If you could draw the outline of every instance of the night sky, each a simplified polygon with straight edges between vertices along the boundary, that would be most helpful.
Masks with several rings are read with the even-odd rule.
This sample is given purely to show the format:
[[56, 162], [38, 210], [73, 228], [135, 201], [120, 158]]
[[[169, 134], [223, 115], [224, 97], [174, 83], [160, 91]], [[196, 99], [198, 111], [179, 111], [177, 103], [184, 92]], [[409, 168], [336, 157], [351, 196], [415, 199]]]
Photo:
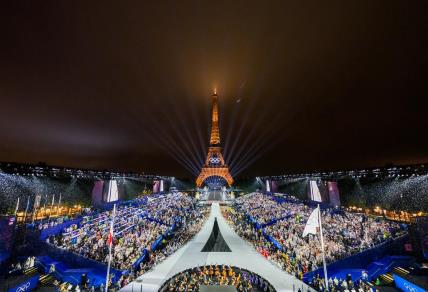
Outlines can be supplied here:
[[215, 87], [219, 93], [221, 133], [224, 155], [235, 175], [251, 176], [334, 169], [428, 162], [428, 107], [422, 102], [428, 98], [428, 1], [388, 1], [287, 2], [257, 1], [258, 5], [245, 1], [152, 1], [144, 4], [139, 1], [11, 1], [0, 6], [0, 161], [29, 162], [82, 168], [111, 169], [191, 178], [202, 164], [208, 146], [210, 95]]

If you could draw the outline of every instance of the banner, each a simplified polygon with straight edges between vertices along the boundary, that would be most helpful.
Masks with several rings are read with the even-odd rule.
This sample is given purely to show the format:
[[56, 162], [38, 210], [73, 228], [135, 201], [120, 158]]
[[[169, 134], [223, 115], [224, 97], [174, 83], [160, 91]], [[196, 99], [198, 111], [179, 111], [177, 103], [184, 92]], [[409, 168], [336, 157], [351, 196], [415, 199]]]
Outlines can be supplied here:
[[103, 193], [104, 181], [100, 180], [96, 181], [95, 182], [92, 191], [92, 204], [97, 207], [101, 206], [102, 205]]
[[278, 190], [278, 182], [276, 181], [271, 181], [271, 191], [273, 192], [277, 192]]
[[15, 216], [5, 216], [0, 218], [0, 252], [7, 251], [7, 252], [11, 251], [12, 247], [13, 240], [13, 236], [15, 225], [16, 219], [15, 221]]
[[322, 202], [321, 194], [316, 181], [309, 181], [309, 190], [310, 200], [318, 202]]
[[338, 187], [337, 182], [327, 182], [328, 187], [328, 191], [329, 199], [331, 206], [335, 207], [339, 207], [340, 205], [340, 196]]
[[160, 190], [160, 181], [156, 180], [153, 182], [153, 193], [158, 193]]
[[116, 180], [110, 180], [109, 183], [108, 187], [107, 196], [105, 202], [113, 202], [118, 200], [119, 198], [117, 182]]
[[395, 283], [396, 286], [403, 291], [416, 292], [426, 292], [426, 290], [418, 286], [399, 276], [395, 274], [393, 274], [393, 276]]
[[36, 209], [40, 207], [41, 199], [41, 195], [37, 195], [35, 196], [34, 209]]
[[266, 180], [266, 192], [269, 192], [267, 193], [271, 192], [271, 189], [269, 180]]
[[21, 283], [17, 286], [12, 288], [10, 288], [6, 291], [11, 292], [21, 292], [30, 291], [37, 287], [39, 278], [39, 274], [37, 274], [33, 276], [25, 281]]
[[160, 183], [160, 192], [164, 192], [164, 180], [161, 180]]

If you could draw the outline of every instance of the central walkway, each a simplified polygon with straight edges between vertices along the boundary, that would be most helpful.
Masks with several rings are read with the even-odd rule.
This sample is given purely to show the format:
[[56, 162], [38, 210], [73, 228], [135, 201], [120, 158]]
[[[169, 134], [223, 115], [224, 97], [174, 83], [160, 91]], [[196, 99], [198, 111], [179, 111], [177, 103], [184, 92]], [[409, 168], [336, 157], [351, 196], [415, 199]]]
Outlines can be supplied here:
[[[196, 236], [180, 249], [152, 270], [146, 273], [130, 284], [124, 287], [121, 291], [136, 291], [153, 292], [158, 290], [164, 282], [176, 274], [180, 272], [193, 267], [214, 264], [224, 264], [243, 268], [256, 273], [263, 277], [273, 285], [277, 291], [295, 291], [299, 288], [303, 291], [314, 291], [301, 281], [280, 269], [262, 256], [247, 242], [238, 236], [228, 224], [223, 217], [218, 203], [213, 203], [211, 207], [211, 212], [209, 218], [200, 231]], [[201, 252], [209, 237], [213, 228], [214, 220], [217, 217], [219, 229], [231, 252]]]

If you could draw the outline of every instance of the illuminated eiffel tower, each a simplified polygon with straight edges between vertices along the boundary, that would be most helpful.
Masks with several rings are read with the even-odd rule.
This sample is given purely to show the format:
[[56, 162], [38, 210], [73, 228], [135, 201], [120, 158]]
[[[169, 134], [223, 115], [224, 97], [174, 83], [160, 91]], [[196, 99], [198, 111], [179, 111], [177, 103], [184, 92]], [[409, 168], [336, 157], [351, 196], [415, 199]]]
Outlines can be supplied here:
[[219, 125], [218, 118], [218, 96], [215, 91], [211, 97], [212, 101], [211, 117], [212, 115], [211, 126], [210, 145], [208, 149], [207, 157], [204, 165], [202, 168], [200, 173], [196, 180], [197, 187], [201, 187], [204, 183], [210, 187], [213, 185], [220, 185], [225, 181], [230, 187], [233, 183], [233, 179], [229, 172], [229, 169], [225, 162], [221, 152], [220, 141]]

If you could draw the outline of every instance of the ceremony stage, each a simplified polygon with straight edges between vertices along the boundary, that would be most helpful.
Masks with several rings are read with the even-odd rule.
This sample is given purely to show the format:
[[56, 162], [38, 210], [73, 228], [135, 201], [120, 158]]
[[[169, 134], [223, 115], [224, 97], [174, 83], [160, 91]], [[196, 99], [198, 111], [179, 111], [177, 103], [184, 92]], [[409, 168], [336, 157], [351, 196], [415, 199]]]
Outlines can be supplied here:
[[213, 190], [209, 192], [208, 197], [208, 201], [224, 201], [224, 198], [221, 190]]
[[[253, 272], [259, 275], [268, 281], [278, 291], [295, 291], [299, 288], [303, 291], [315, 291], [299, 280], [275, 266], [261, 255], [248, 243], [237, 235], [228, 224], [223, 217], [218, 203], [213, 203], [211, 207], [211, 212], [209, 218], [200, 231], [196, 236], [180, 249], [161, 263], [119, 291], [138, 291], [151, 292], [158, 291], [162, 284], [177, 273], [193, 267], [214, 264], [224, 264], [243, 268]], [[213, 229], [215, 218], [217, 218], [218, 227], [223, 238], [232, 252], [201, 252], [210, 237]]]

